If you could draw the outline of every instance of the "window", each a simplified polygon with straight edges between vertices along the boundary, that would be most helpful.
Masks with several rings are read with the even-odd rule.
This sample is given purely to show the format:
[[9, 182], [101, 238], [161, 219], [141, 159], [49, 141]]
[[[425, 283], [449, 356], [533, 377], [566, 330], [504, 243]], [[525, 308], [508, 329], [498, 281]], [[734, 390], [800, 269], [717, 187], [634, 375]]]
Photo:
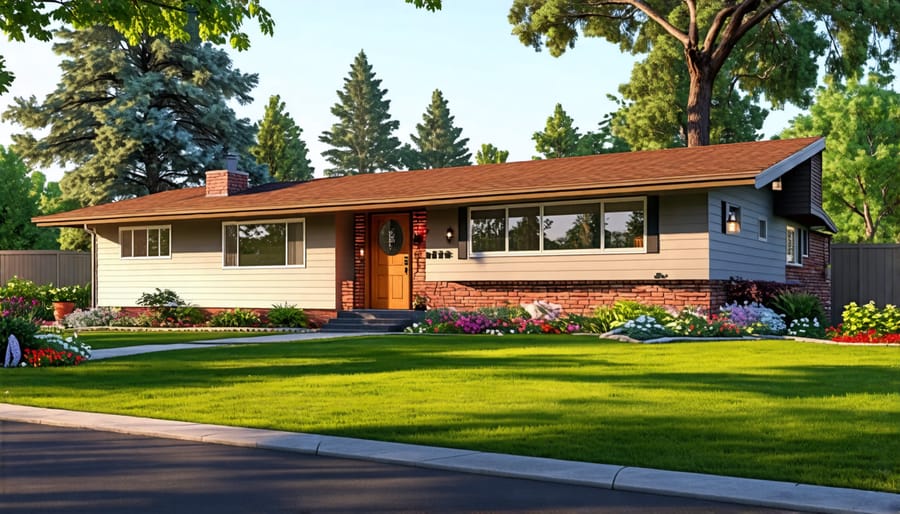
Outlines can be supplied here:
[[171, 253], [171, 226], [149, 226], [147, 227], [135, 227], [121, 228], [119, 232], [120, 250], [120, 258], [169, 258]]
[[789, 264], [797, 265], [801, 264], [800, 257], [800, 240], [797, 228], [792, 226], [786, 226], [786, 263]]
[[223, 223], [223, 262], [225, 267], [272, 267], [305, 266], [305, 220], [288, 220], [286, 221], [264, 221], [249, 223]]
[[761, 241], [767, 241], [767, 219], [762, 218], [758, 220], [758, 239]]
[[802, 257], [809, 257], [809, 232], [805, 229], [800, 229], [800, 241], [801, 253]]
[[586, 252], [645, 252], [646, 226], [646, 199], [640, 198], [586, 202], [475, 208], [470, 209], [471, 249], [474, 254], [495, 253], [548, 253], [565, 251]]

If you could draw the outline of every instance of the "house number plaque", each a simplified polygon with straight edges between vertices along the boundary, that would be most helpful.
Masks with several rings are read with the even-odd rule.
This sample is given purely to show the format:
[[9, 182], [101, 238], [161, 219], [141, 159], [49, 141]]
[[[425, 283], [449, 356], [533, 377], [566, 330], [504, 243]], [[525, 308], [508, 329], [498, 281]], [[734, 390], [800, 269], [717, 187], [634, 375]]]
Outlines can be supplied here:
[[381, 225], [378, 235], [378, 240], [380, 248], [388, 255], [395, 255], [400, 252], [403, 244], [403, 232], [402, 228], [398, 222], [394, 220], [388, 220]]

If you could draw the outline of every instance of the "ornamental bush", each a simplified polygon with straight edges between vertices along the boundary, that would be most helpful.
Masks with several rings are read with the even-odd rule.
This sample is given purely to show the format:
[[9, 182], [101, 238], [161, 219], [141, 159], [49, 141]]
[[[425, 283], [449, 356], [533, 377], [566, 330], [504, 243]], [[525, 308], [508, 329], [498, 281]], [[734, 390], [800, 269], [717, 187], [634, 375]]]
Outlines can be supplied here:
[[845, 306], [842, 315], [842, 322], [836, 332], [836, 336], [853, 336], [859, 334], [866, 334], [871, 332], [878, 336], [900, 333], [900, 310], [895, 305], [889, 304], [882, 309], [878, 308], [872, 300], [866, 304], [861, 306], [853, 302]]
[[252, 311], [238, 308], [230, 311], [223, 311], [213, 315], [208, 324], [214, 327], [260, 327], [261, 321], [259, 315]]
[[118, 312], [108, 307], [98, 307], [98, 308], [87, 310], [78, 309], [66, 316], [62, 322], [64, 326], [72, 328], [99, 327], [111, 326], [118, 317]]
[[775, 311], [756, 302], [743, 304], [735, 303], [723, 305], [720, 309], [721, 316], [729, 320], [748, 334], [778, 335], [784, 333], [787, 327], [784, 321]]
[[805, 318], [809, 320], [816, 319], [821, 326], [827, 323], [825, 310], [820, 299], [816, 296], [805, 292], [784, 292], [774, 297], [770, 304], [773, 309], [784, 316], [785, 323], [790, 324], [794, 321]]
[[283, 305], [273, 305], [267, 315], [268, 325], [274, 327], [286, 327], [305, 328], [308, 324], [308, 319], [305, 312], [293, 305], [289, 305], [286, 303]]

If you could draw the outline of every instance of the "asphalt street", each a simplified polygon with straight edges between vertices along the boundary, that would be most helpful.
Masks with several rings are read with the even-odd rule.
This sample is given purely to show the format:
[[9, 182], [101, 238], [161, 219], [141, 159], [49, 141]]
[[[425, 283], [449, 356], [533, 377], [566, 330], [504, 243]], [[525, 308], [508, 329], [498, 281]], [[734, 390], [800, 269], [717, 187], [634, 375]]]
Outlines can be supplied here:
[[0, 421], [0, 512], [7, 514], [36, 513], [220, 513], [465, 512], [713, 513], [786, 512], [777, 510], [517, 479], [493, 477], [239, 447]]

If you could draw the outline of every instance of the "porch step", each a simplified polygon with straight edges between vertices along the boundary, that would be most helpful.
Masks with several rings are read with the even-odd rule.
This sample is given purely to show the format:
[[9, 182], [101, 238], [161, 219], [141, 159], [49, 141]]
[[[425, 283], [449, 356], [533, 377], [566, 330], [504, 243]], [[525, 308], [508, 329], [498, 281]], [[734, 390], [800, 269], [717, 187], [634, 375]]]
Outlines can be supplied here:
[[366, 309], [364, 310], [341, 311], [336, 318], [330, 320], [320, 328], [320, 332], [400, 332], [418, 320], [422, 319], [424, 313], [420, 311], [406, 310], [386, 310]]

